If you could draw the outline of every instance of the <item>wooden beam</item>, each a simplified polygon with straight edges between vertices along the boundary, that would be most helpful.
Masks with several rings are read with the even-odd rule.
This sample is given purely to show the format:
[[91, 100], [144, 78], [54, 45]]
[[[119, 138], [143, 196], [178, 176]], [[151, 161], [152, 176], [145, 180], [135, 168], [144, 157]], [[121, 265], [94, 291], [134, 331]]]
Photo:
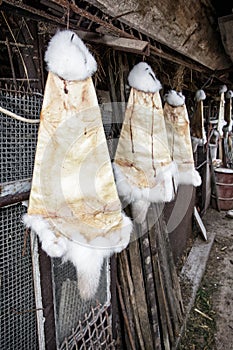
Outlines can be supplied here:
[[0, 207], [3, 207], [17, 203], [27, 200], [28, 200], [30, 192], [31, 183], [31, 179], [25, 179], [27, 180], [12, 181], [14, 182], [4, 183], [0, 184]]
[[150, 42], [133, 39], [118, 37], [107, 35], [99, 35], [94, 33], [86, 32], [79, 30], [75, 32], [79, 35], [79, 37], [85, 41], [108, 46], [112, 47], [113, 49], [140, 54], [147, 56], [151, 55], [150, 54], [150, 47], [149, 43]]

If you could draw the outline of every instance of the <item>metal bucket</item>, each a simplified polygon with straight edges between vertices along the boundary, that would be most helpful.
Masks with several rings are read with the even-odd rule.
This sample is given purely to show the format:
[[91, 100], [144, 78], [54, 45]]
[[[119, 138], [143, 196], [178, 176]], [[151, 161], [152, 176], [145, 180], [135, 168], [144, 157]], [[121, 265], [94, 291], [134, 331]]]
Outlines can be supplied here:
[[[218, 195], [219, 199], [219, 209], [222, 210], [228, 210], [233, 209], [233, 169], [223, 168], [217, 168], [213, 171], [215, 171], [215, 175], [217, 190]], [[216, 196], [212, 195], [213, 199]]]

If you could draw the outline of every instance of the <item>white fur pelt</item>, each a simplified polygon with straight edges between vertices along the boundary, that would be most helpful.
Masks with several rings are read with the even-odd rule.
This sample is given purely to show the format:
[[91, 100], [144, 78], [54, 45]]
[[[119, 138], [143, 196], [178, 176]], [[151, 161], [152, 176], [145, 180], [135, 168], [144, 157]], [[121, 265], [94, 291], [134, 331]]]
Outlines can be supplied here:
[[186, 106], [185, 103], [185, 96], [180, 92], [176, 92], [175, 90], [171, 90], [164, 96], [165, 104], [164, 109], [164, 113], [170, 149], [172, 153], [172, 158], [176, 164], [178, 169], [178, 185], [187, 185], [200, 186], [202, 181], [199, 174], [196, 170], [194, 166], [193, 154], [190, 131], [190, 124]]
[[128, 79], [129, 85], [134, 88], [140, 91], [149, 92], [154, 93], [158, 91], [162, 88], [162, 86], [160, 82], [156, 77], [150, 65], [149, 65], [145, 62], [140, 62], [133, 67], [129, 74]]
[[180, 106], [184, 105], [185, 101], [185, 96], [180, 92], [178, 92], [174, 90], [170, 90], [167, 94], [164, 95], [164, 101], [168, 103], [169, 105], [174, 106]]
[[[131, 220], [122, 213], [120, 201], [117, 195], [98, 102], [91, 76], [96, 70], [96, 61], [79, 37], [73, 31], [65, 30], [56, 33], [49, 43], [45, 56], [47, 67], [49, 71], [41, 114], [41, 121], [39, 130], [36, 156], [28, 212], [23, 218], [23, 223], [37, 234], [41, 242], [43, 250], [51, 257], [60, 257], [64, 261], [71, 261], [74, 265], [77, 272], [79, 292], [83, 299], [89, 299], [94, 297], [98, 287], [103, 261], [112, 254], [120, 251], [128, 245], [132, 228]], [[97, 170], [104, 168], [105, 176], [101, 176]], [[82, 189], [82, 181], [86, 182]], [[57, 188], [58, 182], [61, 187]]]
[[204, 91], [205, 90], [199, 89], [201, 90], [197, 90], [195, 95], [195, 99], [197, 102], [203, 100], [207, 99], [206, 98], [206, 95]]
[[[198, 112], [202, 114], [201, 121], [202, 119], [201, 125], [199, 124], [198, 123], [198, 128], [200, 128], [202, 124], [202, 137], [203, 138], [197, 137], [192, 135], [191, 138], [193, 151], [194, 153], [197, 151], [197, 147], [199, 146], [203, 146], [207, 141], [206, 135], [204, 127], [203, 105], [201, 101], [202, 101], [206, 99], [206, 95], [204, 91], [205, 90], [199, 89], [201, 90], [197, 90], [195, 96], [194, 100], [196, 101], [197, 107], [198, 108], [195, 112], [197, 113]], [[198, 114], [199, 119], [200, 118], [200, 114]], [[195, 118], [195, 115], [192, 117]], [[200, 108], [201, 106], [201, 110], [200, 112]], [[198, 131], [200, 131], [199, 129]], [[197, 134], [196, 132], [195, 134]], [[196, 127], [197, 129], [197, 126]]]
[[73, 31], [69, 30], [62, 30], [64, 31], [59, 31], [53, 36], [48, 45], [47, 49], [45, 53], [45, 61], [47, 64], [47, 69], [62, 78], [66, 80], [84, 80], [92, 76], [96, 72], [97, 68], [97, 64], [95, 59], [89, 51], [87, 47], [84, 43]]
[[[79, 291], [82, 299], [87, 300], [93, 298], [98, 288], [101, 271], [104, 259], [109, 257], [114, 253], [118, 253], [128, 245], [130, 237], [129, 233], [132, 229], [132, 223], [130, 219], [122, 213], [123, 215], [123, 223], [121, 231], [122, 232], [116, 231], [107, 237], [98, 237], [90, 242], [86, 241], [83, 235], [77, 232], [71, 239], [63, 235], [56, 236], [49, 222], [40, 215], [31, 215], [25, 214], [23, 217], [23, 223], [37, 234], [41, 242], [43, 250], [52, 258], [58, 257], [62, 258], [63, 262], [71, 261], [75, 267], [77, 272]], [[119, 235], [121, 236], [121, 240], [119, 242]]]
[[222, 85], [219, 90], [220, 96], [219, 114], [218, 118], [217, 129], [220, 134], [221, 137], [223, 137], [223, 129], [226, 124], [225, 118], [224, 113], [225, 115], [225, 97], [224, 95], [226, 91], [227, 93], [227, 87], [226, 85]]
[[146, 62], [140, 62], [132, 68], [129, 73], [128, 80], [131, 89], [124, 120], [115, 156], [113, 167], [118, 193], [123, 202], [131, 205], [133, 220], [138, 223], [143, 223], [145, 219], [150, 203], [163, 203], [171, 201], [174, 197], [176, 190], [176, 181], [174, 180], [176, 168], [171, 159], [168, 146], [166, 130], [161, 99], [159, 91], [162, 87], [160, 82], [156, 77], [151, 67]]

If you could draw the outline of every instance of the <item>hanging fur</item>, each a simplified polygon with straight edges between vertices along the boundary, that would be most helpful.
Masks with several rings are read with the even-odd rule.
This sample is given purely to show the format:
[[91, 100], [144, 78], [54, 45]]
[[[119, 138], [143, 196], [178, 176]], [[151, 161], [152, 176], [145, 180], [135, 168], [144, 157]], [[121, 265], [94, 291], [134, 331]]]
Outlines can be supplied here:
[[114, 171], [119, 195], [125, 202], [131, 204], [133, 217], [137, 223], [142, 223], [145, 219], [150, 202], [167, 202], [173, 199], [176, 188], [176, 181], [174, 180], [176, 172], [176, 168], [171, 159], [168, 148], [166, 131], [161, 100], [159, 92], [161, 85], [148, 64], [141, 62], [133, 68], [129, 74], [129, 82], [131, 89], [121, 133], [118, 144], [114, 161]]
[[185, 99], [183, 95], [172, 90], [165, 96], [164, 115], [168, 138], [168, 143], [170, 150], [171, 159], [174, 160], [177, 165], [178, 169], [178, 184], [183, 184], [197, 186], [201, 185], [201, 179], [199, 173], [195, 170], [193, 156], [191, 141], [188, 115], [185, 103], [184, 104]]
[[[67, 64], [66, 58], [76, 54], [77, 50], [72, 47], [71, 39], [79, 43], [78, 38], [70, 30], [63, 33], [59, 32], [51, 41], [53, 45], [49, 45], [49, 51], [46, 55], [48, 66], [58, 73], [49, 72], [46, 85], [41, 113], [41, 117], [28, 212], [23, 218], [24, 224], [37, 233], [42, 243], [42, 247], [50, 257], [60, 257], [65, 261], [69, 260], [73, 263], [77, 271], [79, 292], [82, 298], [87, 299], [94, 297], [97, 289], [103, 260], [112, 254], [120, 251], [128, 245], [132, 228], [132, 222], [122, 212], [121, 204], [118, 196], [109, 155], [96, 94], [90, 73], [91, 69], [84, 66], [88, 62], [94, 62], [94, 58], [90, 59], [90, 53], [82, 49], [88, 59], [82, 62], [85, 69], [81, 76], [86, 80], [81, 79], [77, 69], [71, 65], [63, 70], [59, 69]], [[62, 42], [63, 47], [68, 51], [64, 54], [58, 57], [58, 66], [54, 60], [60, 49], [60, 40], [55, 39], [61, 37], [69, 42]], [[69, 58], [72, 63], [73, 58]], [[68, 80], [64, 80], [64, 75]], [[81, 80], [76, 80], [78, 76]]]
[[206, 142], [207, 141], [204, 126], [203, 104], [203, 100], [205, 100], [206, 96], [205, 92], [202, 90], [197, 90], [196, 94], [195, 95], [195, 101], [196, 101], [194, 113], [191, 122], [191, 138], [192, 142], [193, 152], [196, 152], [197, 148], [197, 146], [203, 146]]
[[[223, 128], [226, 124], [225, 118], [224, 117], [225, 103], [225, 99], [224, 95], [227, 90], [227, 86], [226, 85], [222, 85], [219, 90], [220, 96], [219, 111], [218, 118], [217, 129], [221, 138], [223, 135]], [[220, 155], [220, 158], [222, 158], [222, 155]], [[221, 151], [220, 153], [222, 153]]]

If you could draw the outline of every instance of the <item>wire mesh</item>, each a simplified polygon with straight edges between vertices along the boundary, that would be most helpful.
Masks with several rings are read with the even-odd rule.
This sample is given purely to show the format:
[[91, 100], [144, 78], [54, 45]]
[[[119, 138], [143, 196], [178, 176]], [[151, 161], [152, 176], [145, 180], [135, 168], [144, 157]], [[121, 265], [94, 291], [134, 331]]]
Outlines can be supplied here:
[[[37, 139], [38, 128], [38, 124], [31, 124], [19, 121], [11, 118], [0, 112], [0, 158], [1, 156], [0, 165], [0, 183], [29, 178], [32, 176]], [[13, 91], [9, 87], [5, 89], [0, 89], [0, 105], [4, 108], [18, 115], [26, 118], [35, 119], [39, 118], [42, 102], [42, 94], [34, 92], [30, 94], [24, 91], [17, 92]]]
[[28, 241], [26, 248], [26, 253], [23, 257], [22, 253], [24, 245], [24, 235], [25, 229], [21, 222], [21, 218], [26, 209], [20, 204], [10, 207], [4, 208], [0, 210], [0, 230], [1, 234], [0, 247], [0, 274], [1, 278], [0, 289], [0, 350], [7, 350], [19, 349], [30, 350], [35, 350], [39, 349], [37, 336], [36, 313], [36, 308], [34, 296], [31, 255]]
[[66, 336], [67, 337], [71, 334], [73, 329], [77, 326], [78, 322], [84, 318], [86, 314], [90, 312], [90, 310], [98, 304], [105, 305], [108, 301], [108, 282], [107, 278], [108, 260], [104, 263], [102, 271], [98, 290], [94, 298], [87, 301], [83, 301], [80, 296], [77, 285], [77, 277], [75, 268], [70, 262], [62, 263], [61, 259], [53, 259], [53, 274], [55, 296], [56, 328], [57, 338], [60, 345]]
[[92, 350], [115, 349], [115, 342], [112, 337], [111, 318], [110, 320], [109, 309], [106, 307], [101, 307], [100, 305], [90, 309], [92, 310], [87, 314], [85, 316], [82, 322], [80, 321], [77, 327], [67, 339], [66, 337], [58, 350], [71, 350], [75, 349], [84, 350]]

